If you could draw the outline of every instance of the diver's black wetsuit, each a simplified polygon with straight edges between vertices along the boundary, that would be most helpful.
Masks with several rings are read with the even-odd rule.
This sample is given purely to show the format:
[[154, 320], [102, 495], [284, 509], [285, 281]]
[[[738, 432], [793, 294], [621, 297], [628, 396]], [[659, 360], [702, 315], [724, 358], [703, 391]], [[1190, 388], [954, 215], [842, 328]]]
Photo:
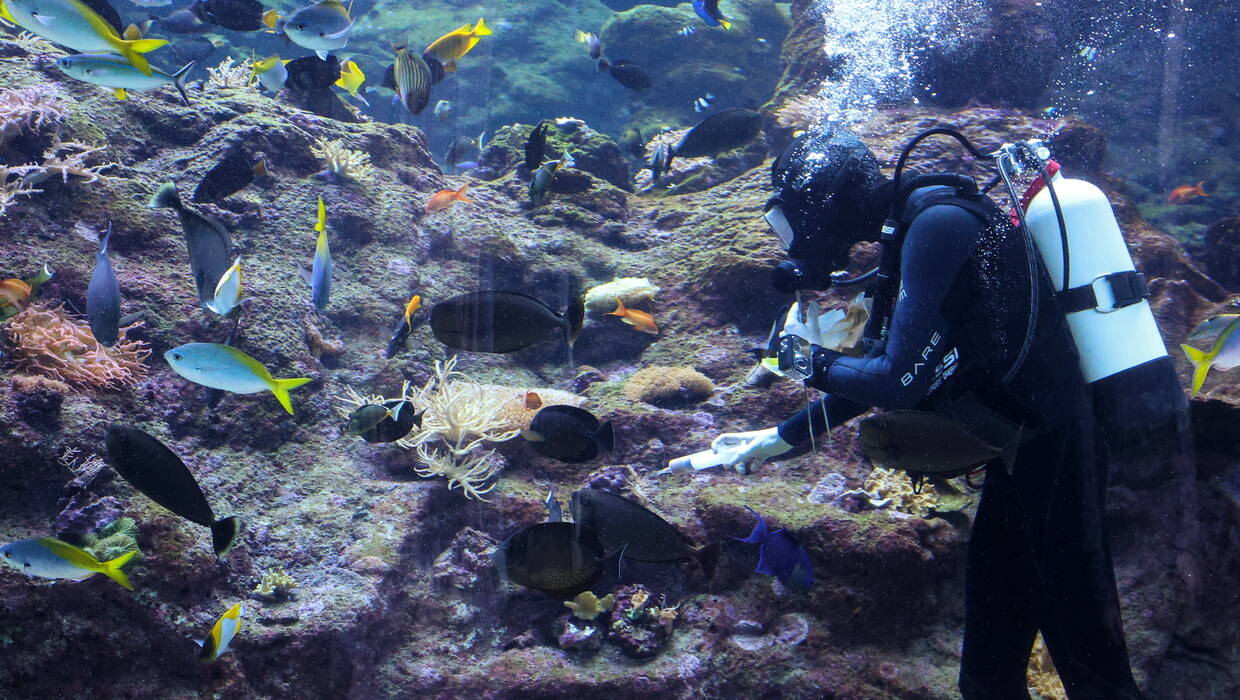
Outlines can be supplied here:
[[1104, 519], [1107, 465], [1096, 445], [1093, 409], [1066, 326], [1052, 302], [1050, 284], [1044, 274], [1040, 276], [1037, 323], [1026, 360], [1010, 383], [1002, 382], [1021, 349], [1030, 315], [1029, 263], [1021, 237], [1007, 229], [998, 233], [977, 215], [959, 207], [931, 203], [951, 190], [923, 187], [909, 197], [909, 207], [922, 208], [909, 225], [901, 253], [901, 288], [885, 347], [865, 358], [846, 357], [825, 349], [816, 351], [814, 385], [829, 396], [779, 425], [780, 437], [794, 446], [809, 439], [811, 420], [816, 434], [871, 409], [913, 408], [952, 414], [981, 435], [999, 436], [995, 426], [1022, 426], [1023, 441], [1011, 475], [999, 466], [988, 469], [982, 499], [969, 543], [966, 579], [966, 624], [960, 684], [964, 698], [1027, 698], [1026, 668], [1035, 633], [1040, 629], [1071, 698], [1140, 698], [1127, 658]]

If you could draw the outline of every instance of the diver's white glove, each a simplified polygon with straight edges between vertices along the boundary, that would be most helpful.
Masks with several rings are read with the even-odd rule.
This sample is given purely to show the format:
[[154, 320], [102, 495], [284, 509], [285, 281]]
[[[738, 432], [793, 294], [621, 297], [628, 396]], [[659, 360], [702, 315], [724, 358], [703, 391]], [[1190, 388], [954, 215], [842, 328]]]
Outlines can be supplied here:
[[711, 444], [711, 449], [723, 458], [721, 464], [729, 466], [742, 474], [747, 474], [764, 460], [783, 454], [792, 449], [793, 445], [786, 442], [780, 437], [776, 426], [765, 429], [745, 432], [720, 434]]
[[[801, 313], [800, 302], [794, 302], [789, 309], [780, 336], [790, 335], [797, 336], [813, 344], [821, 345], [821, 337], [819, 321], [821, 313], [817, 303], [812, 301], [806, 304], [805, 314]], [[801, 320], [803, 315], [805, 320]]]

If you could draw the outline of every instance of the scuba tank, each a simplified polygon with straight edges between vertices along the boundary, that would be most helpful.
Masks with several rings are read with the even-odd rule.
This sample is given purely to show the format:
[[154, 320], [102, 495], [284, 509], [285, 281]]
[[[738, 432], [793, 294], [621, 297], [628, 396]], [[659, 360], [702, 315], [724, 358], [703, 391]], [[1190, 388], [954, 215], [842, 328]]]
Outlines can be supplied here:
[[[1149, 292], [1142, 274], [1137, 272], [1107, 197], [1099, 188], [1084, 180], [1064, 178], [1058, 169], [1050, 178], [1050, 184], [1036, 190], [1025, 208], [1025, 223], [1058, 293], [1059, 302], [1079, 351], [1081, 368], [1086, 381], [1090, 384], [1153, 360], [1168, 356], [1148, 300]], [[1061, 221], [1067, 246], [1061, 236]]]

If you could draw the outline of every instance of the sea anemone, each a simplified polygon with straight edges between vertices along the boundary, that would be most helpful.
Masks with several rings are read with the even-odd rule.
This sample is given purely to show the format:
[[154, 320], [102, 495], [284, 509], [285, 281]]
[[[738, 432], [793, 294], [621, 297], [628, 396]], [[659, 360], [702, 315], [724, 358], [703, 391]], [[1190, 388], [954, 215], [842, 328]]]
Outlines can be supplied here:
[[11, 318], [6, 325], [6, 331], [12, 343], [15, 362], [19, 369], [62, 381], [78, 389], [116, 389], [135, 384], [147, 375], [143, 361], [151, 354], [146, 342], [126, 339], [127, 333], [140, 324], [133, 324], [121, 328], [116, 344], [110, 348], [102, 346], [94, 337], [88, 325], [74, 320], [59, 306], [52, 308], [35, 304]]
[[924, 484], [919, 493], [915, 492], [911, 481], [906, 473], [892, 469], [876, 467], [867, 478], [861, 489], [844, 492], [841, 496], [856, 495], [864, 497], [869, 506], [876, 508], [890, 507], [895, 510], [925, 518], [939, 503], [938, 495], [932, 484]]
[[467, 451], [462, 453], [450, 448], [430, 447], [423, 444], [417, 446], [417, 453], [422, 465], [414, 468], [418, 475], [425, 478], [442, 477], [447, 480], [449, 490], [459, 487], [467, 499], [487, 500], [484, 496], [496, 487], [496, 482], [491, 481], [504, 467], [502, 460], [492, 459], [496, 452], [492, 451], [479, 455], [470, 455]]

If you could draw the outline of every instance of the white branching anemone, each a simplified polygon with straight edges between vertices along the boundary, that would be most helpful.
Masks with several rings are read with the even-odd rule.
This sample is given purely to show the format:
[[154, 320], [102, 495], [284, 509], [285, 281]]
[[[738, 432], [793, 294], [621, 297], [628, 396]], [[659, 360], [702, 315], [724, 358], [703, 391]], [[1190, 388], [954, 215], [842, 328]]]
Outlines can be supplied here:
[[332, 140], [320, 139], [310, 146], [311, 154], [324, 162], [325, 168], [319, 175], [334, 181], [347, 180], [363, 181], [373, 178], [374, 168], [370, 161], [370, 155], [366, 152], [345, 147], [343, 140]]
[[494, 451], [479, 455], [473, 454], [482, 444], [502, 442], [516, 437], [520, 431], [511, 427], [504, 414], [505, 401], [497, 400], [495, 392], [476, 382], [464, 373], [456, 370], [456, 356], [435, 364], [435, 373], [420, 390], [412, 393], [406, 383], [403, 398], [423, 414], [421, 428], [413, 435], [402, 439], [396, 443], [404, 448], [416, 448], [418, 457], [424, 466], [414, 468], [418, 475], [426, 477], [441, 476], [447, 479], [449, 488], [460, 487], [467, 498], [484, 500], [484, 495], [494, 488], [494, 483], [489, 483], [503, 467], [503, 461], [494, 457]]
[[415, 472], [421, 477], [443, 477], [447, 479], [449, 490], [460, 487], [466, 498], [473, 498], [486, 501], [485, 495], [495, 488], [498, 483], [492, 480], [502, 470], [503, 461], [495, 458], [495, 451], [475, 455], [461, 454], [451, 448], [429, 447], [425, 444], [419, 444], [417, 448], [417, 455], [423, 466], [415, 466]]
[[252, 63], [248, 58], [236, 63], [232, 57], [227, 57], [215, 67], [208, 67], [207, 86], [214, 88], [227, 88], [256, 91], [258, 89]]
[[405, 447], [414, 447], [437, 441], [445, 442], [455, 455], [463, 456], [485, 442], [502, 442], [516, 437], [521, 431], [511, 428], [503, 416], [504, 402], [496, 400], [495, 393], [455, 368], [457, 357], [453, 357], [443, 362], [436, 361], [434, 375], [419, 391], [405, 394], [405, 398], [423, 412], [421, 429], [417, 434], [398, 443]]

